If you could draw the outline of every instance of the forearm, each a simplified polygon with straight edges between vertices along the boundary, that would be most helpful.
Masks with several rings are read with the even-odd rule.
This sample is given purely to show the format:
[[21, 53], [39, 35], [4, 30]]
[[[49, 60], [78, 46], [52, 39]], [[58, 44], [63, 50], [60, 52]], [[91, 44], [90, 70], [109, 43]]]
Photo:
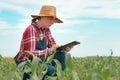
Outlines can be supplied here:
[[48, 56], [52, 54], [51, 48], [47, 48], [49, 49], [41, 50], [31, 50], [31, 51], [35, 56], [40, 57], [40, 58], [46, 56], [44, 55]]

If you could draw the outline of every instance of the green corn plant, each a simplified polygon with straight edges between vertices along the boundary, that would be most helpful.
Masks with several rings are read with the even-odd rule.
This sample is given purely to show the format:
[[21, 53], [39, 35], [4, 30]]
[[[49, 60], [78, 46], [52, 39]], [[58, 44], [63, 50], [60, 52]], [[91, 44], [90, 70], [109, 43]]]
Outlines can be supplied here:
[[[46, 58], [46, 60], [39, 64], [39, 60], [40, 61], [42, 60], [33, 55], [33, 59], [32, 61], [25, 57], [26, 61], [20, 63], [17, 67], [14, 61], [12, 62], [5, 61], [1, 55], [0, 56], [0, 80], [22, 80], [25, 72], [27, 73], [31, 72], [30, 77], [28, 80], [41, 80], [44, 74], [46, 74], [47, 70], [47, 69], [46, 65], [49, 64], [54, 60], [54, 61], [56, 64], [57, 72], [57, 76], [47, 76], [46, 75], [45, 80], [120, 80], [120, 57], [118, 56], [112, 56], [113, 52], [112, 51], [110, 56], [104, 56], [86, 57], [71, 57], [70, 53], [66, 54], [66, 69], [63, 71], [62, 71], [60, 62], [58, 60], [54, 59], [53, 59], [54, 55], [54, 52], [50, 57]], [[27, 53], [31, 54], [33, 53], [29, 52]]]

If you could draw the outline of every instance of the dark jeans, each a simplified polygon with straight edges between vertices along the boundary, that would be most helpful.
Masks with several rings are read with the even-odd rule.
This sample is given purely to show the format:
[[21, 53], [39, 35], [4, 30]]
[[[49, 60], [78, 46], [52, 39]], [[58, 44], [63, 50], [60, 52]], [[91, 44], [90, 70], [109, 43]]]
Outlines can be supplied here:
[[[64, 70], [66, 66], [66, 62], [65, 55], [67, 53], [63, 52], [57, 52], [56, 54], [55, 52], [54, 59], [56, 59], [61, 63], [61, 67], [63, 71]], [[49, 75], [53, 75], [51, 74], [57, 71], [56, 68], [56, 64], [53, 60], [50, 66], [48, 63], [47, 68], [48, 66], [48, 71], [46, 75], [51, 76]]]
[[[56, 52], [54, 56], [54, 59], [57, 59], [61, 64], [62, 70], [64, 70], [66, 66], [65, 59], [66, 61], [65, 56], [66, 53], [64, 52]], [[41, 50], [43, 50], [47, 48], [47, 43], [45, 37], [42, 41], [38, 41], [38, 43], [36, 45], [36, 49]], [[56, 68], [55, 65], [56, 65], [54, 61], [53, 60], [51, 64], [53, 65], [48, 65], [50, 64], [47, 65], [48, 69], [48, 71], [46, 75], [50, 76], [52, 73], [56, 72]]]

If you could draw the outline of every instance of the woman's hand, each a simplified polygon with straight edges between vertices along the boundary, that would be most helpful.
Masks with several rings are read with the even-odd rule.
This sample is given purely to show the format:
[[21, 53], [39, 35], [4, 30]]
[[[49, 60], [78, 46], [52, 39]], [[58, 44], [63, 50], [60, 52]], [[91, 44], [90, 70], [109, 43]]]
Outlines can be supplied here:
[[70, 50], [74, 47], [72, 46], [68, 46], [70, 47], [66, 47], [63, 51], [62, 49], [61, 52], [67, 52], [72, 51]]
[[54, 44], [51, 48], [52, 53], [56, 48], [61, 47], [57, 44]]
[[74, 47], [72, 46], [67, 47], [65, 48], [65, 52], [67, 52], [72, 51], [70, 50]]

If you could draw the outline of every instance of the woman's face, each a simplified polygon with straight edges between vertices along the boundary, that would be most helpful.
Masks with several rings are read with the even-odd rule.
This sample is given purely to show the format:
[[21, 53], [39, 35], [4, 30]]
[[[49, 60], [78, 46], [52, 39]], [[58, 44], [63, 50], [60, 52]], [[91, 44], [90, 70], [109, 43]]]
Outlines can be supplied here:
[[53, 25], [55, 18], [54, 17], [46, 16], [45, 17], [41, 17], [40, 21], [42, 24], [43, 29], [44, 28], [48, 28], [52, 25]]

